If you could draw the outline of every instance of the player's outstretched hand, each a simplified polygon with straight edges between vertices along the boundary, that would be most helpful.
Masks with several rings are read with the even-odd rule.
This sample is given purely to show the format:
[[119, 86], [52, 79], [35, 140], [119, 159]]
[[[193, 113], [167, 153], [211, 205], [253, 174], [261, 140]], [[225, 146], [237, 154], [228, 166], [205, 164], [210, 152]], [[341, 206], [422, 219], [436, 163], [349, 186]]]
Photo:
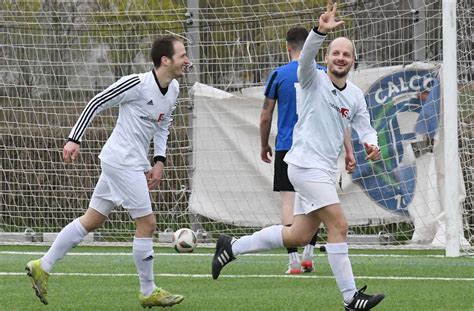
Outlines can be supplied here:
[[380, 156], [380, 149], [376, 146], [371, 144], [365, 143], [364, 142], [364, 147], [366, 151], [367, 155], [365, 158], [367, 160], [378, 160]]
[[261, 157], [262, 161], [267, 163], [271, 163], [272, 151], [272, 150], [271, 146], [267, 144], [267, 146], [261, 148]]
[[70, 141], [68, 141], [64, 147], [63, 150], [63, 160], [65, 164], [69, 164], [74, 162], [76, 159], [79, 153], [80, 145], [74, 142]]
[[322, 33], [327, 33], [332, 30], [336, 28], [344, 23], [343, 21], [336, 21], [337, 3], [333, 3], [331, 0], [327, 0], [327, 8], [326, 12], [319, 17], [319, 20], [318, 31]]

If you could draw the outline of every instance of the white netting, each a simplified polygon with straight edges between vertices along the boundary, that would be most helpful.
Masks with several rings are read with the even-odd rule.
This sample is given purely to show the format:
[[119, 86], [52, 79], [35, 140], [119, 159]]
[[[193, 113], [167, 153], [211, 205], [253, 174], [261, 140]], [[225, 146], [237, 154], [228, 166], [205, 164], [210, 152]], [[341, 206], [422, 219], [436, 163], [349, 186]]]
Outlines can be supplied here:
[[[202, 227], [210, 233], [226, 232], [239, 235], [260, 226], [279, 221], [278, 197], [271, 190], [272, 168], [259, 160], [258, 114], [261, 108], [261, 88], [272, 69], [287, 62], [284, 38], [289, 27], [300, 25], [310, 29], [325, 7], [324, 1], [147, 1], [118, 0], [114, 1], [3, 1], [1, 8], [0, 36], [3, 48], [0, 69], [2, 196], [0, 211], [0, 229], [6, 232], [22, 232], [29, 227], [36, 232], [58, 232], [68, 221], [84, 213], [100, 170], [97, 156], [115, 123], [116, 110], [106, 111], [96, 118], [87, 131], [78, 163], [71, 167], [62, 165], [61, 152], [66, 136], [88, 100], [123, 75], [150, 70], [149, 47], [156, 36], [173, 33], [184, 38], [197, 71], [181, 81], [182, 91], [169, 142], [168, 166], [161, 189], [152, 193], [159, 231], [187, 226]], [[380, 233], [396, 245], [413, 240], [429, 244], [443, 239], [443, 215], [439, 206], [435, 146], [438, 123], [440, 84], [423, 85], [423, 79], [439, 79], [439, 65], [442, 59], [441, 3], [434, 0], [393, 1], [387, 0], [341, 1], [340, 14], [346, 25], [331, 37], [345, 35], [355, 40], [358, 57], [358, 69], [351, 78], [373, 99], [372, 117], [379, 119], [379, 129], [387, 144], [385, 162], [373, 168], [377, 177], [368, 177], [363, 169], [358, 183], [341, 173], [341, 198], [347, 209], [352, 231], [359, 236], [369, 236], [361, 243], [379, 242], [370, 238]], [[464, 238], [470, 240], [473, 233], [473, 85], [472, 6], [468, 0], [458, 1], [458, 42], [459, 130], [460, 164], [466, 198], [461, 200]], [[376, 98], [391, 100], [396, 108], [414, 99], [424, 90], [406, 91], [400, 78], [416, 88], [420, 85], [430, 90], [428, 100], [435, 111], [402, 109], [384, 119]], [[118, 208], [100, 234], [109, 241], [130, 239], [134, 227], [125, 211]], [[196, 81], [234, 95], [229, 99], [215, 98], [215, 93], [197, 93], [192, 99], [189, 90]], [[377, 86], [387, 87], [377, 94]], [[317, 57], [322, 60], [324, 49]], [[373, 191], [386, 192], [380, 196]]]

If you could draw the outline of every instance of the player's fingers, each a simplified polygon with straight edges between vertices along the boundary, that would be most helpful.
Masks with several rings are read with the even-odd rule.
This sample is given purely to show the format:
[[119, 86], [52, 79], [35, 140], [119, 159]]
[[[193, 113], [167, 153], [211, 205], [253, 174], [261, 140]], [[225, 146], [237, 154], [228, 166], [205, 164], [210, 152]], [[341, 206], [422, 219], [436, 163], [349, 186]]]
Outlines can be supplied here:
[[332, 9], [331, 11], [334, 15], [336, 13], [337, 7], [337, 2], [336, 2], [332, 5]]
[[67, 164], [68, 164], [70, 160], [69, 155], [69, 154], [68, 150], [64, 149], [63, 152], [63, 162]]
[[344, 24], [344, 21], [339, 21], [337, 22], [336, 23], [336, 27], [340, 26], [340, 25]]
[[332, 2], [331, 0], [327, 0], [327, 12], [331, 12]]
[[72, 161], [75, 161], [79, 152], [77, 149], [75, 151], [74, 149], [71, 153], [71, 157]]

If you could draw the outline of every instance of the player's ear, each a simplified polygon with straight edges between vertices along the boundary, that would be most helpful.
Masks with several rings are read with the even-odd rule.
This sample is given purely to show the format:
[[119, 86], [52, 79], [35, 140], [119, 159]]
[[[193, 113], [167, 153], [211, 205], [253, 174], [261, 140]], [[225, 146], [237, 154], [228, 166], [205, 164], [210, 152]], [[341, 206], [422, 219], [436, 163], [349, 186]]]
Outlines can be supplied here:
[[166, 66], [169, 65], [170, 61], [170, 59], [166, 56], [162, 56], [161, 59], [161, 64]]

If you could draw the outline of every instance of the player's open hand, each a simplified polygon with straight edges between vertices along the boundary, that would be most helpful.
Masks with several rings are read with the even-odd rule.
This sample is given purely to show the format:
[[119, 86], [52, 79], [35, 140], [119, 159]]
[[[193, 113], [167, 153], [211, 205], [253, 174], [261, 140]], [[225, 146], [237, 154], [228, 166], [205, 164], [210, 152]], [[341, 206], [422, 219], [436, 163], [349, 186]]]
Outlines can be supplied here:
[[267, 163], [271, 163], [272, 151], [272, 150], [271, 146], [267, 144], [267, 146], [261, 148], [261, 157], [262, 161]]
[[333, 3], [331, 0], [327, 0], [327, 8], [326, 12], [319, 17], [319, 20], [318, 31], [322, 33], [327, 33], [332, 30], [336, 28], [344, 23], [343, 21], [336, 21], [337, 3]]
[[68, 141], [64, 147], [63, 150], [63, 160], [65, 164], [69, 164], [74, 162], [76, 159], [79, 153], [80, 145], [74, 142], [70, 141]]
[[354, 155], [351, 151], [351, 153], [347, 153], [345, 157], [345, 168], [348, 174], [351, 174], [354, 170], [356, 166], [356, 160]]
[[145, 173], [147, 180], [148, 190], [153, 190], [158, 188], [161, 182], [163, 175], [164, 169], [164, 165], [162, 162], [158, 161], [152, 168], [151, 170]]
[[370, 160], [375, 161], [373, 160], [378, 160], [380, 156], [380, 149], [376, 146], [371, 144], [365, 143], [364, 142], [364, 147], [367, 154], [368, 155], [364, 158], [367, 160]]

